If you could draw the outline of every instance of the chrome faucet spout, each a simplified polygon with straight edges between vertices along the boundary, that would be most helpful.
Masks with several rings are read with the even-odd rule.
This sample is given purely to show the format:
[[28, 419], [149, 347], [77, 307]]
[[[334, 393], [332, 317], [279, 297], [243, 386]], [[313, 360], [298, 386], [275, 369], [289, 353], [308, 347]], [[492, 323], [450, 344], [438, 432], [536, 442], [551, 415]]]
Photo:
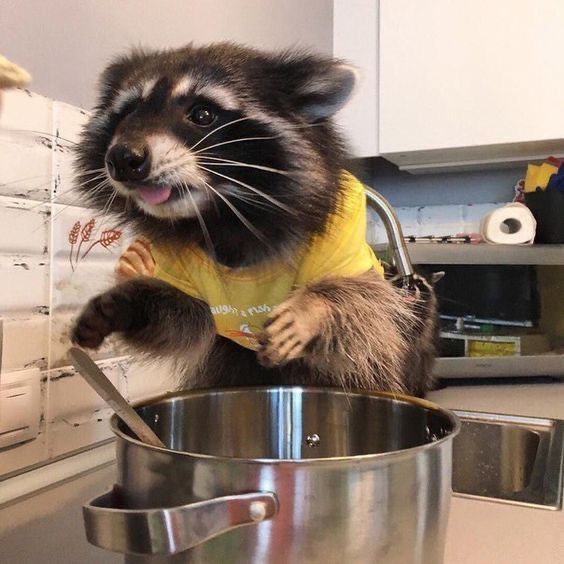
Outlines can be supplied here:
[[368, 203], [378, 214], [384, 224], [386, 230], [389, 246], [394, 262], [394, 264], [403, 280], [403, 287], [411, 287], [414, 271], [410, 259], [400, 223], [392, 207], [389, 203], [379, 192], [368, 186], [364, 185]]

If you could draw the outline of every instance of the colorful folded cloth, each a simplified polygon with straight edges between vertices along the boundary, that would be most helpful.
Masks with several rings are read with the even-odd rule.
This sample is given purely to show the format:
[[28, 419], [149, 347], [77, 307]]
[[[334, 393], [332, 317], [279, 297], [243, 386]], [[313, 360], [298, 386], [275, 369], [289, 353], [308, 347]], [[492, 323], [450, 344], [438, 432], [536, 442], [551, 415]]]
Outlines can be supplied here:
[[543, 190], [546, 189], [552, 175], [558, 172], [558, 167], [553, 164], [545, 162], [540, 165], [528, 164], [524, 189], [525, 193], [534, 192], [539, 188]]

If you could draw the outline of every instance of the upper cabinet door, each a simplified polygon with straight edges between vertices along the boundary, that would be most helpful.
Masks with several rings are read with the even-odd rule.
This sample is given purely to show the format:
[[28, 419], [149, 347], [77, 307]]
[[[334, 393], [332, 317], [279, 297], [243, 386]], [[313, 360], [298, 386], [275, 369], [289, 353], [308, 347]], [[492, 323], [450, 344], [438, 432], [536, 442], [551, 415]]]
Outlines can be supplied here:
[[351, 101], [336, 117], [352, 147], [353, 156], [360, 157], [376, 156], [378, 152], [378, 70], [378, 0], [334, 0], [334, 21], [333, 48], [334, 56], [345, 60], [356, 66], [359, 72], [358, 85]]
[[431, 151], [428, 161], [438, 160], [442, 157], [464, 160], [482, 159], [489, 154], [500, 159], [559, 149], [564, 139], [564, 71], [561, 63], [564, 52], [564, 0], [380, 0], [380, 154], [395, 155], [396, 162], [413, 159], [404, 152]]

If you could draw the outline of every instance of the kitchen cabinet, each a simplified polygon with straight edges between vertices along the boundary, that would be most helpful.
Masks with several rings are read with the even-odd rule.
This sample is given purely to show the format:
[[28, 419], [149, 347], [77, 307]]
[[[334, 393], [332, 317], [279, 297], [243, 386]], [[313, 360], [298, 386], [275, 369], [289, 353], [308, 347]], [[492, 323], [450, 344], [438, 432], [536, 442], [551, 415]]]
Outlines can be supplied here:
[[378, 0], [334, 0], [333, 9], [333, 53], [335, 57], [340, 58], [353, 64], [359, 71], [357, 88], [349, 104], [337, 115], [337, 121], [351, 145], [354, 157], [369, 157], [378, 155], [378, 117], [377, 112], [378, 90]]
[[[560, 0], [476, 0], [472, 2], [393, 0], [380, 0], [379, 71], [379, 153], [402, 168], [422, 171], [526, 161], [552, 154], [564, 154], [564, 74], [561, 69], [561, 58], [564, 51], [564, 2]], [[363, 29], [371, 28], [368, 21]]]

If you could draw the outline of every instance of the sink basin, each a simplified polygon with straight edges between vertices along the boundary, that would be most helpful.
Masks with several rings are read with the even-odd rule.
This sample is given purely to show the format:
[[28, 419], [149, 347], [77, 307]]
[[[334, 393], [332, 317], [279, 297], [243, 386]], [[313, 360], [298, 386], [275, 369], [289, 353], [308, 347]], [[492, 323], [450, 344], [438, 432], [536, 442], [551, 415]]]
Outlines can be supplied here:
[[453, 451], [453, 490], [455, 495], [559, 510], [562, 505], [562, 476], [564, 461], [564, 421], [553, 419], [533, 418], [464, 411], [455, 411], [461, 421], [461, 431], [454, 440]]

